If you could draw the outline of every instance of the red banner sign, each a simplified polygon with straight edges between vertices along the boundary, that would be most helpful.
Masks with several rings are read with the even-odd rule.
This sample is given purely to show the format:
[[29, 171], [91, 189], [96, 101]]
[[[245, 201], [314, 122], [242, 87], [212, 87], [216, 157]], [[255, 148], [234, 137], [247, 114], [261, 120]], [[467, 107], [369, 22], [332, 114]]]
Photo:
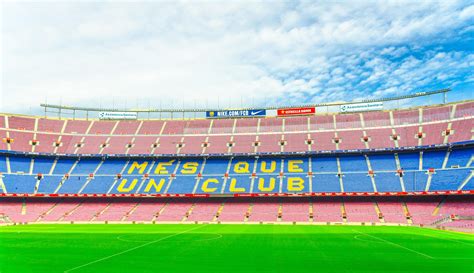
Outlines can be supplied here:
[[277, 111], [277, 115], [280, 116], [300, 115], [303, 115], [314, 114], [316, 111], [315, 107], [307, 107], [305, 108], [297, 108], [279, 109]]

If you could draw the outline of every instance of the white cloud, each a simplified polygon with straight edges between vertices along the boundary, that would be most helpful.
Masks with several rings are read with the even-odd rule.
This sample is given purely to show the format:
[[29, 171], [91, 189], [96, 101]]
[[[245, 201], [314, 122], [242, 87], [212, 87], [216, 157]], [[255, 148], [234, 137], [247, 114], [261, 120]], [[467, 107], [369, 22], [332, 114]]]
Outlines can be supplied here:
[[430, 86], [430, 81], [439, 81], [445, 84], [456, 84], [460, 75], [473, 66], [473, 54], [468, 52], [428, 52], [419, 50], [438, 40], [456, 39], [456, 29], [467, 30], [472, 22], [473, 5], [454, 1], [428, 2], [343, 2], [337, 3], [315, 2], [284, 3], [272, 2], [233, 2], [229, 4], [214, 2], [185, 2], [103, 3], [6, 3], [3, 7], [3, 49], [1, 61], [4, 71], [2, 85], [5, 111], [24, 111], [24, 105], [35, 106], [47, 97], [49, 102], [78, 105], [105, 106], [113, 101], [129, 105], [181, 107], [184, 101], [185, 106], [216, 106], [217, 100], [223, 106], [246, 104], [295, 103], [315, 102], [402, 93], [421, 86]]

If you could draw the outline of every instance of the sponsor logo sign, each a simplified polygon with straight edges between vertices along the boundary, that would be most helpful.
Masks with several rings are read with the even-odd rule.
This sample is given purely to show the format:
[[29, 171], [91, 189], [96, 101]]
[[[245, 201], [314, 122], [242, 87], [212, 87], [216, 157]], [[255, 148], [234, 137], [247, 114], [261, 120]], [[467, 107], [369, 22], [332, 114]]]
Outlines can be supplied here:
[[372, 111], [383, 110], [383, 102], [374, 102], [372, 103], [365, 103], [349, 104], [341, 105], [340, 108], [340, 112], [355, 112], [368, 111]]
[[253, 109], [251, 110], [233, 110], [213, 111], [207, 111], [206, 113], [206, 117], [209, 118], [218, 118], [239, 117], [257, 117], [266, 116], [266, 110], [264, 109]]
[[137, 118], [137, 113], [135, 112], [99, 112], [99, 119], [102, 120], [118, 120], [122, 119], [129, 120], [136, 120]]
[[315, 107], [305, 107], [303, 108], [297, 108], [279, 109], [277, 111], [277, 115], [280, 116], [300, 115], [303, 115], [314, 114], [316, 111]]

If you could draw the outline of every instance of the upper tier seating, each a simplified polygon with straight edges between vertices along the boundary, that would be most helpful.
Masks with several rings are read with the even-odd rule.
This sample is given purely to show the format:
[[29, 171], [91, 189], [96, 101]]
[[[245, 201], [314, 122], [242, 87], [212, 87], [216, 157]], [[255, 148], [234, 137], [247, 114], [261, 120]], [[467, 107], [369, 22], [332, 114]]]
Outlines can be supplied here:
[[338, 150], [373, 149], [434, 145], [474, 140], [474, 101], [449, 105], [403, 110], [290, 117], [278, 117], [235, 119], [154, 120], [118, 121], [82, 120], [61, 120], [11, 115], [0, 115], [0, 150], [45, 153], [78, 154], [209, 154], [236, 153], [275, 153]]

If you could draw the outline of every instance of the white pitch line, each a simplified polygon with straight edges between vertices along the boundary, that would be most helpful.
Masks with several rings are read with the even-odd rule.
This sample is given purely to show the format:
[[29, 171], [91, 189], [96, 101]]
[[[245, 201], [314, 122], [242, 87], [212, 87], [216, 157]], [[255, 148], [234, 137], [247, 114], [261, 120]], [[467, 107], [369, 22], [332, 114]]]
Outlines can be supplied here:
[[471, 246], [474, 246], [474, 244], [473, 243], [463, 242], [465, 241], [460, 241], [456, 239], [448, 238], [439, 237], [431, 235], [426, 234], [422, 234], [422, 236], [424, 236], [438, 239], [443, 240], [454, 242], [455, 242]]
[[206, 225], [205, 224], [197, 227], [186, 230], [178, 233], [172, 234], [156, 240], [148, 242], [144, 244], [125, 250], [102, 258], [82, 265], [64, 271], [64, 273], [67, 273], [75, 270], [81, 268], [85, 267], [89, 265], [93, 264], [112, 258], [135, 250], [146, 246], [152, 244], [162, 241], [166, 239], [186, 233], [199, 228], [201, 228]]
[[391, 245], [404, 249], [409, 251], [420, 255], [426, 257], [430, 259], [435, 259], [435, 258], [431, 256], [424, 253], [419, 252], [415, 250], [405, 247], [396, 243], [391, 242], [379, 237], [375, 236], [365, 233], [358, 231], [353, 229], [353, 231], [379, 240]]

